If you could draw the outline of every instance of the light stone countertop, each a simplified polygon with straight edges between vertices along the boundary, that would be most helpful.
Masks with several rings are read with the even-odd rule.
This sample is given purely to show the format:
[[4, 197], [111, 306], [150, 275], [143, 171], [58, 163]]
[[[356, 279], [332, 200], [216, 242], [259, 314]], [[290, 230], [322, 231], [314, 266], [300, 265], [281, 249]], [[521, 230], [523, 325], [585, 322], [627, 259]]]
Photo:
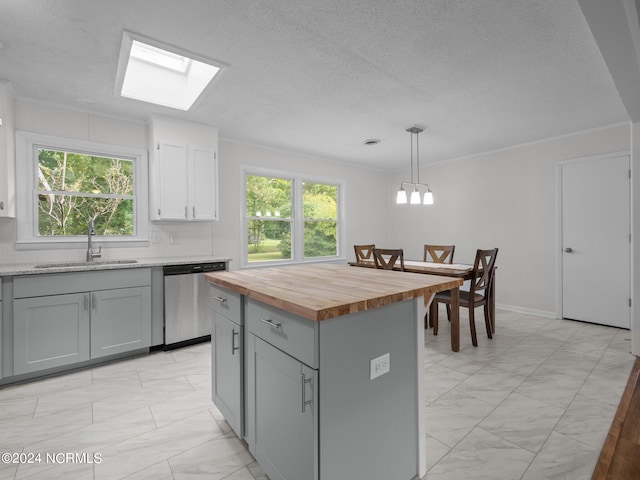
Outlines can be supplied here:
[[[179, 257], [137, 258], [135, 263], [108, 263], [111, 262], [121, 262], [127, 259], [122, 258], [112, 259], [100, 259], [92, 263], [88, 263], [81, 261], [51, 261], [32, 263], [0, 265], [0, 277], [5, 276], [27, 275], [40, 274], [74, 272], [106, 270], [140, 268], [173, 265], [179, 265], [195, 263], [228, 262], [232, 260], [226, 257], [204, 256], [186, 256]], [[46, 265], [53, 264], [60, 265], [53, 267], [37, 268], [36, 265]]]

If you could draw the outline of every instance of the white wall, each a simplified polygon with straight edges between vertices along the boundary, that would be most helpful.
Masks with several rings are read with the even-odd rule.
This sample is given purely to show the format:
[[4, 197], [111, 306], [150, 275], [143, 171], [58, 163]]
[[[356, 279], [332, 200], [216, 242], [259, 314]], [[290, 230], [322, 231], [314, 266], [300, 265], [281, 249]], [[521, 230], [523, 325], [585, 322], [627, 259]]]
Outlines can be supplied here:
[[[630, 147], [630, 130], [628, 124], [605, 128], [442, 163], [421, 168], [421, 181], [429, 183], [434, 195], [435, 205], [429, 206], [395, 205], [391, 207], [389, 247], [405, 247], [405, 256], [412, 259], [421, 258], [423, 243], [456, 244], [455, 261], [472, 264], [476, 249], [498, 247], [497, 270], [497, 304], [508, 308], [555, 317], [556, 309], [556, 165], [558, 161], [604, 153], [628, 151]], [[388, 195], [392, 197], [401, 179], [408, 179], [408, 172], [396, 173]]]
[[[146, 258], [203, 255], [212, 255], [232, 258], [231, 268], [237, 268], [242, 239], [240, 238], [241, 166], [246, 165], [303, 173], [346, 180], [346, 258], [353, 258], [353, 243], [385, 242], [387, 234], [385, 225], [389, 204], [381, 193], [387, 190], [387, 173], [355, 167], [323, 159], [233, 142], [225, 140], [222, 131], [219, 143], [219, 167], [220, 209], [218, 222], [149, 222], [149, 243], [141, 247], [118, 248], [103, 246], [103, 258]], [[16, 129], [24, 131], [147, 150], [149, 145], [149, 132], [147, 123], [96, 115], [80, 110], [73, 110], [18, 98], [16, 102]], [[16, 222], [24, 221], [19, 219], [0, 219], [0, 264], [32, 263], [83, 259], [87, 247], [58, 250], [17, 250], [15, 246]]]
[[[108, 249], [104, 258], [167, 257], [185, 255], [212, 255], [232, 258], [231, 269], [238, 269], [242, 240], [240, 233], [241, 176], [243, 166], [256, 166], [346, 180], [346, 258], [353, 258], [352, 244], [373, 243], [385, 247], [403, 247], [409, 259], [421, 259], [423, 243], [452, 243], [456, 245], [456, 261], [472, 263], [476, 248], [499, 247], [497, 282], [497, 301], [500, 306], [552, 316], [556, 310], [556, 165], [558, 161], [591, 155], [629, 150], [631, 142], [629, 125], [620, 125], [437, 164], [421, 167], [421, 180], [429, 183], [434, 193], [435, 206], [395, 206], [395, 192], [400, 182], [409, 178], [409, 172], [388, 173], [273, 149], [230, 141], [220, 131], [219, 150], [220, 221], [199, 223], [181, 222], [150, 223], [150, 243], [143, 247]], [[19, 99], [16, 103], [16, 129], [144, 149], [148, 148], [148, 128], [146, 123], [100, 116]], [[21, 220], [0, 219], [0, 264], [83, 259], [85, 249], [45, 250], [15, 250], [15, 224]], [[640, 291], [636, 303], [634, 331], [640, 333]], [[640, 201], [640, 187], [634, 189], [634, 205]], [[635, 271], [640, 271], [640, 254], [635, 254]], [[640, 219], [635, 224], [635, 238], [640, 238]], [[634, 155], [634, 171], [640, 170], [636, 165], [640, 155]], [[636, 124], [633, 135], [640, 137], [640, 128]]]

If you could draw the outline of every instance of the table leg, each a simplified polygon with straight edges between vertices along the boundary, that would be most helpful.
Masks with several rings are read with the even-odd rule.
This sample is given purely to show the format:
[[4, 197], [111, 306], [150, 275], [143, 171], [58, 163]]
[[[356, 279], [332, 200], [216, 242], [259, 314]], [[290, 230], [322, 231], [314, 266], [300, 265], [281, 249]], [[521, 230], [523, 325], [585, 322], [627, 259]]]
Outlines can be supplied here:
[[435, 293], [433, 293], [428, 296], [429, 297], [425, 296], [424, 299], [424, 305], [427, 312], [429, 312], [427, 316], [428, 318], [428, 326], [425, 322], [424, 329], [426, 329], [432, 326], [432, 320], [433, 318], [432, 313], [432, 309], [435, 302], [433, 301], [435, 297]]
[[459, 288], [452, 288], [451, 291], [451, 341], [452, 351], [457, 352], [459, 351], [460, 341], [460, 333], [459, 310]]
[[433, 335], [437, 335], [438, 331], [438, 306], [437, 302], [433, 301], [430, 306], [429, 311], [429, 327], [433, 327]]
[[489, 290], [489, 304], [490, 322], [491, 330], [492, 334], [495, 333], [495, 267], [492, 276], [492, 278]]

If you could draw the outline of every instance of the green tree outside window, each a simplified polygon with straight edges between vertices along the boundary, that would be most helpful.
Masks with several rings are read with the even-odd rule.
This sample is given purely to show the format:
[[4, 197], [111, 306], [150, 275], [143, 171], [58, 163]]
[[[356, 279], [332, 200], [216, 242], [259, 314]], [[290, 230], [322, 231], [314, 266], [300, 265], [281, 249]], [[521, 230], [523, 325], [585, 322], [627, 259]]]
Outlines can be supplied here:
[[89, 218], [95, 217], [96, 234], [106, 236], [134, 236], [134, 164], [132, 160], [106, 157], [88, 154], [39, 148], [38, 153], [37, 173], [38, 235], [43, 236], [59, 236], [64, 237], [86, 235]]
[[[248, 262], [258, 262], [293, 259], [292, 242], [296, 229], [292, 219], [294, 179], [246, 175], [246, 206], [248, 254]], [[302, 210], [303, 221], [298, 231], [304, 236], [304, 258], [329, 256], [336, 256], [338, 252], [338, 186], [314, 182], [302, 182]]]

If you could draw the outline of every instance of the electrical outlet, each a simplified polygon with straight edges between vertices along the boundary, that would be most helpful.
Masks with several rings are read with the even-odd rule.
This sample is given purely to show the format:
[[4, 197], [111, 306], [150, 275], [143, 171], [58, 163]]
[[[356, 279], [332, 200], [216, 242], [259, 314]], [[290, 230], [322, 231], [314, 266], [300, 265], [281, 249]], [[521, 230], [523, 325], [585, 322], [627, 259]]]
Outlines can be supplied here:
[[371, 380], [389, 372], [390, 370], [390, 355], [391, 354], [387, 353], [383, 355], [373, 359], [370, 362], [370, 378]]

